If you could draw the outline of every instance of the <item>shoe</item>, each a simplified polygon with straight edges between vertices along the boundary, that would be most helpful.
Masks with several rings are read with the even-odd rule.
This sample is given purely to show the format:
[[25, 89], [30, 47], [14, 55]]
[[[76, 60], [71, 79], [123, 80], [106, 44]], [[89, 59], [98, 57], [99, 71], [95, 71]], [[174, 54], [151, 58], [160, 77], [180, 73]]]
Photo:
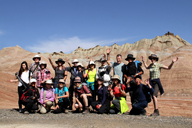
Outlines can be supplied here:
[[21, 109], [19, 109], [19, 113], [23, 113], [23, 110]]
[[142, 116], [146, 115], [146, 110], [144, 110], [144, 112], [139, 115], [144, 115]]
[[67, 114], [68, 112], [67, 108], [66, 110], [65, 108], [64, 113]]
[[128, 112], [122, 113], [125, 115], [130, 115], [130, 112], [126, 111]]
[[89, 109], [88, 108], [86, 109], [81, 113], [85, 114], [89, 113]]
[[157, 109], [155, 109], [153, 114], [149, 115], [152, 116], [159, 116], [159, 110]]

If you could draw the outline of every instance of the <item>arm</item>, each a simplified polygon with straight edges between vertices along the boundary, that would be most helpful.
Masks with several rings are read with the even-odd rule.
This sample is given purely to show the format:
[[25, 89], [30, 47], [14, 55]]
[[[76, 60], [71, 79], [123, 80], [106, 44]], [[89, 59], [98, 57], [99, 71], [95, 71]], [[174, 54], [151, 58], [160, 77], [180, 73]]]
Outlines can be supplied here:
[[67, 72], [66, 70], [65, 73], [64, 81], [66, 81], [68, 73]]
[[111, 66], [110, 53], [111, 51], [109, 47], [107, 50], [107, 64]]
[[40, 95], [38, 89], [37, 91], [37, 95], [35, 97], [36, 100], [40, 98]]
[[149, 67], [144, 60], [144, 57], [142, 56], [141, 55], [142, 61], [146, 69], [149, 69]]
[[88, 71], [87, 69], [84, 74], [83, 72], [83, 77], [86, 78], [88, 74], [87, 75]]
[[58, 99], [61, 98], [68, 98], [69, 96], [69, 92], [66, 92], [66, 95], [60, 96], [59, 95]]
[[11, 83], [16, 82], [18, 82], [18, 79], [14, 80], [10, 80]]
[[70, 67], [72, 67], [71, 62], [70, 64], [69, 59], [66, 60], [66, 61]]
[[164, 66], [161, 68], [165, 69], [170, 70], [175, 62], [179, 59], [178, 58], [179, 57], [174, 58], [169, 66]]
[[145, 86], [149, 89], [151, 90], [149, 90], [152, 95], [154, 92], [154, 90], [150, 84], [149, 80], [148, 78], [145, 82], [147, 86]]
[[142, 75], [144, 72], [140, 65], [138, 65], [138, 69], [139, 73], [137, 73], [133, 76], [136, 77], [138, 75]]
[[53, 97], [52, 97], [48, 100], [53, 102], [55, 99], [55, 89], [53, 89]]
[[52, 61], [51, 58], [51, 54], [49, 57], [49, 61], [52, 66], [52, 67], [55, 71], [55, 66]]
[[101, 104], [102, 105], [103, 105], [106, 99], [106, 92], [107, 92], [105, 87], [103, 87], [103, 98]]
[[124, 88], [125, 90], [125, 85], [122, 91], [121, 87], [119, 87], [119, 91], [121, 92], [123, 96], [127, 96], [126, 95]]

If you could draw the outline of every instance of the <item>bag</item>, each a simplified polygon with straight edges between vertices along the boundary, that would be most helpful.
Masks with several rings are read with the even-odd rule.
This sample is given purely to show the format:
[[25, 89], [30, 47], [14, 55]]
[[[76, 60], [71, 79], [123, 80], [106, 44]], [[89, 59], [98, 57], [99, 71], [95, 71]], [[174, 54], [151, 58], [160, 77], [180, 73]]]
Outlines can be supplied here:
[[29, 96], [24, 95], [28, 92], [28, 90], [26, 91], [22, 94], [20, 101], [21, 100], [24, 102], [28, 102], [29, 100]]
[[143, 92], [145, 96], [148, 103], [152, 102], [151, 101], [151, 93], [149, 91], [145, 90], [142, 84], [141, 84]]

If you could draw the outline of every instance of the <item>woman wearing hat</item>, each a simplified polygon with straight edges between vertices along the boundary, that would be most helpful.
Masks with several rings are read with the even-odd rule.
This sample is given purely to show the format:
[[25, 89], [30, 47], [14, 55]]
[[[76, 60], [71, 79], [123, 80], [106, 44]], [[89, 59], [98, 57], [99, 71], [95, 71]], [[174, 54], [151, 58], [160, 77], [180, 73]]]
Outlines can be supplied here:
[[75, 77], [78, 76], [80, 77], [82, 82], [86, 82], [84, 80], [84, 75], [83, 77], [84, 73], [84, 68], [82, 64], [81, 63], [77, 63], [77, 70], [78, 72]]
[[52, 66], [55, 71], [54, 85], [52, 86], [55, 88], [57, 88], [59, 80], [60, 79], [64, 79], [64, 82], [66, 80], [67, 76], [67, 72], [64, 66], [63, 66], [65, 62], [66, 61], [62, 61], [64, 60], [60, 58], [56, 61], [54, 62], [58, 65], [56, 66], [54, 65], [51, 59], [51, 55], [49, 58], [49, 60]]
[[[24, 82], [28, 84], [29, 82], [29, 78], [30, 78], [29, 74], [28, 65], [26, 61], [23, 61], [21, 64], [19, 72], [19, 76]], [[19, 111], [21, 114], [22, 110], [22, 104], [21, 97], [23, 93], [24, 88], [25, 90], [24, 84], [23, 86], [21, 82], [19, 82], [18, 87], [18, 96], [19, 100], [18, 98]], [[10, 80], [10, 82], [18, 82], [18, 79], [14, 80]]]
[[156, 62], [160, 59], [155, 54], [151, 54], [151, 56], [147, 57], [151, 60], [151, 64], [148, 66], [144, 60], [144, 58], [142, 55], [142, 60], [146, 69], [149, 69], [150, 73], [150, 80], [149, 78], [150, 83], [154, 89], [153, 97], [151, 98], [153, 98], [154, 108], [155, 109], [153, 114], [150, 116], [158, 116], [159, 114], [158, 106], [157, 104], [157, 100], [158, 92], [160, 91], [161, 96], [164, 92], [163, 88], [161, 84], [160, 77], [159, 79], [160, 75], [161, 69], [165, 69], [170, 70], [175, 62], [178, 60], [178, 57], [174, 58], [169, 66], [166, 66], [162, 64]]
[[36, 55], [31, 59], [35, 62], [33, 63], [29, 66], [29, 71], [31, 75], [31, 78], [36, 78], [37, 71], [40, 69], [39, 62], [40, 64], [41, 57], [38, 55]]
[[53, 103], [55, 99], [55, 89], [54, 89], [51, 87], [53, 83], [52, 80], [47, 80], [46, 83], [45, 88], [43, 88], [41, 89], [40, 98], [40, 102], [42, 105], [40, 109], [40, 113], [43, 114], [44, 114], [50, 111], [50, 109], [53, 105]]
[[97, 83], [98, 87], [96, 91], [96, 95], [98, 95], [98, 99], [97, 101], [93, 101], [91, 104], [91, 105], [93, 108], [94, 109], [98, 111], [98, 114], [108, 113], [110, 108], [110, 101], [108, 97], [107, 89], [104, 85], [104, 83], [103, 85], [104, 81], [102, 77], [100, 77], [97, 79]]
[[96, 75], [97, 69], [95, 68], [96, 66], [94, 62], [95, 61], [90, 61], [88, 67], [89, 68], [85, 71], [84, 78], [87, 78], [87, 84], [92, 93], [93, 101], [97, 100], [96, 99], [95, 91], [95, 87]]
[[110, 109], [109, 113], [114, 114], [120, 113], [122, 114], [128, 111], [129, 110], [128, 106], [126, 102], [126, 91], [125, 93], [126, 88], [125, 85], [120, 83], [120, 79], [118, 75], [114, 75], [112, 78], [113, 84], [112, 90], [113, 94], [111, 94], [115, 96], [115, 99], [113, 100], [112, 101], [111, 109]]
[[27, 101], [22, 101], [23, 105], [25, 105], [25, 107], [23, 111], [25, 113], [26, 111], [31, 112], [35, 110], [38, 110], [38, 100], [40, 96], [39, 93], [38, 89], [36, 87], [36, 79], [32, 78], [30, 81], [30, 85], [31, 85], [27, 91], [25, 93], [25, 97], [29, 97], [27, 99]]
[[67, 107], [68, 106], [70, 105], [69, 98], [69, 93], [68, 88], [67, 88], [63, 79], [60, 79], [59, 81], [58, 88], [55, 89], [55, 102], [56, 106], [54, 112], [54, 113], [58, 113], [67, 112], [65, 111]]
[[40, 68], [37, 72], [36, 78], [37, 82], [37, 87], [40, 93], [41, 88], [43, 88], [45, 84], [45, 82], [49, 79], [51, 79], [51, 75], [50, 71], [46, 68], [47, 66], [48, 65], [44, 62], [41, 62], [40, 64]]

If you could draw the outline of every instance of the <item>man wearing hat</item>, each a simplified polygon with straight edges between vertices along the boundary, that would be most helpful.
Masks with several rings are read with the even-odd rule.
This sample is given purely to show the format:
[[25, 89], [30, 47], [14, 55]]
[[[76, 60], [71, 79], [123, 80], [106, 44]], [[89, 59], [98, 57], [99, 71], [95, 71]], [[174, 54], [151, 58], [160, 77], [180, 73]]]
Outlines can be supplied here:
[[47, 66], [46, 62], [41, 62], [40, 64], [40, 68], [37, 72], [36, 78], [37, 82], [37, 87], [40, 93], [41, 88], [43, 88], [45, 83], [48, 79], [51, 79], [51, 75], [50, 71], [46, 68]]
[[[75, 96], [76, 100], [74, 100], [78, 102], [78, 103], [79, 104], [75, 104], [75, 108], [77, 109], [83, 106], [81, 105], [83, 104], [85, 109], [83, 113], [84, 114], [89, 113], [88, 102], [89, 100], [90, 102], [90, 98], [92, 95], [87, 87], [88, 86], [82, 85], [81, 80], [81, 78], [77, 76], [74, 81], [75, 85]], [[77, 101], [81, 101], [79, 102]]]
[[129, 62], [128, 64], [124, 66], [123, 73], [126, 80], [126, 83], [128, 83], [134, 79], [132, 78], [134, 78], [139, 75], [142, 75], [144, 72], [141, 67], [142, 64], [138, 61], [134, 61], [135, 59], [132, 54], [128, 54], [126, 59], [125, 60]]
[[56, 88], [58, 87], [58, 83], [60, 79], [64, 79], [64, 82], [67, 78], [67, 71], [65, 67], [63, 66], [65, 63], [65, 61], [61, 58], [60, 58], [56, 61], [54, 62], [58, 65], [56, 66], [54, 65], [51, 59], [51, 56], [49, 56], [49, 60], [52, 66], [55, 71], [55, 74], [54, 83], [53, 87]]
[[[146, 115], [146, 111], [145, 108], [147, 107], [148, 103], [147, 99], [146, 94], [150, 93], [152, 95], [154, 91], [151, 85], [150, 84], [148, 79], [144, 82], [146, 82], [146, 85], [144, 85], [140, 82], [142, 82], [141, 77], [142, 76], [137, 76], [133, 79], [135, 79], [135, 81], [134, 85], [127, 88], [126, 90], [129, 92], [129, 91], [133, 91], [131, 103], [132, 103], [132, 108], [130, 112], [130, 115]], [[151, 99], [151, 96], [148, 97]]]
[[158, 92], [160, 91], [161, 96], [164, 92], [163, 88], [161, 84], [160, 77], [159, 79], [160, 75], [161, 69], [165, 69], [170, 70], [175, 62], [178, 60], [178, 57], [174, 58], [169, 66], [166, 66], [162, 64], [156, 62], [160, 59], [155, 54], [151, 54], [151, 56], [147, 57], [151, 60], [151, 64], [149, 66], [145, 63], [144, 58], [142, 55], [142, 60], [144, 64], [145, 68], [150, 70], [150, 77], [149, 81], [152, 86], [154, 89], [153, 97], [151, 98], [153, 98], [154, 108], [154, 113], [150, 115], [153, 116], [159, 116], [159, 113], [157, 101]]
[[34, 63], [31, 64], [29, 68], [29, 71], [31, 75], [32, 73], [31, 78], [36, 78], [37, 71], [40, 69], [39, 62], [40, 64], [41, 57], [39, 55], [35, 55], [32, 59], [33, 59]]

